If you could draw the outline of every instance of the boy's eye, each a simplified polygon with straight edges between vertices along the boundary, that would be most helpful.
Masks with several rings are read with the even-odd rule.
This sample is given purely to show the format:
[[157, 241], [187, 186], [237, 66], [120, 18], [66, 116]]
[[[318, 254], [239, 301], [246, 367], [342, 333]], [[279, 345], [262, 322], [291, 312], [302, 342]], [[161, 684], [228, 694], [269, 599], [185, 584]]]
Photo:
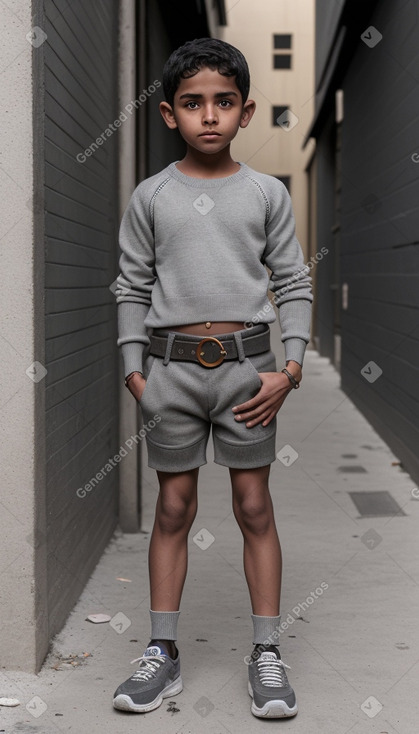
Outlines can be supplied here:
[[[185, 107], [189, 109], [194, 110], [198, 108], [199, 104], [195, 101], [191, 100], [185, 104]], [[224, 100], [220, 100], [219, 104], [222, 108], [226, 108], [232, 105], [231, 100], [226, 99]]]

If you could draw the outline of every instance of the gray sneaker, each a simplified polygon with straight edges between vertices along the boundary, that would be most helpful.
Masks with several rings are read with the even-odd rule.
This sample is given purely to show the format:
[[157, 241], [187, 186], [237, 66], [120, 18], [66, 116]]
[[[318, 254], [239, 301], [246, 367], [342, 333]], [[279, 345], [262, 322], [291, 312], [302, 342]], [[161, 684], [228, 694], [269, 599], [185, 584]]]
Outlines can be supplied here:
[[138, 668], [134, 674], [118, 687], [114, 694], [113, 703], [114, 708], [121, 710], [142, 713], [150, 711], [160, 706], [164, 698], [172, 696], [182, 691], [183, 686], [180, 674], [180, 655], [174, 660], [164, 653], [158, 645], [152, 645], [147, 648], [141, 657], [132, 661], [132, 663], [140, 661]]
[[249, 677], [248, 690], [253, 699], [251, 707], [251, 711], [256, 717], [275, 718], [290, 717], [296, 715], [298, 710], [294, 692], [288, 681], [285, 668], [291, 668], [281, 660], [279, 652], [265, 651], [260, 654], [259, 658], [249, 664]]

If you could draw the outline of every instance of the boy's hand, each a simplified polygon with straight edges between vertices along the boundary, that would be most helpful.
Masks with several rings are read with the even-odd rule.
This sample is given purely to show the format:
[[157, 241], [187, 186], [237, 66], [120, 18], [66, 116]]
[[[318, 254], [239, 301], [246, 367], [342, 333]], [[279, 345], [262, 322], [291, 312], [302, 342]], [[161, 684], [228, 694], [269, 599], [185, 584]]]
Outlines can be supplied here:
[[[281, 372], [265, 372], [258, 373], [262, 383], [260, 390], [255, 397], [244, 403], [233, 407], [236, 421], [246, 421], [246, 427], [250, 428], [260, 423], [265, 426], [269, 424], [278, 412], [289, 393], [293, 388], [287, 376]], [[301, 366], [296, 362], [290, 360], [287, 364], [287, 368], [297, 381], [301, 381], [302, 371]]]
[[139, 403], [146, 384], [146, 379], [139, 373], [135, 373], [129, 381], [127, 386], [131, 393]]

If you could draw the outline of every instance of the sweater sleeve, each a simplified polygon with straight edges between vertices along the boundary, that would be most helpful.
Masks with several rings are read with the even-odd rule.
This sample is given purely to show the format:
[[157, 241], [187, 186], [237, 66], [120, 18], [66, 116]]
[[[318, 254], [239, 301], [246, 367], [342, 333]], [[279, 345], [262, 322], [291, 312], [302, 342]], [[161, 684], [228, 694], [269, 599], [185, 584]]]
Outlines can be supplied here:
[[155, 258], [154, 237], [149, 210], [150, 198], [140, 184], [132, 195], [121, 222], [119, 234], [119, 242], [122, 253], [119, 260], [120, 273], [117, 278], [115, 292], [118, 315], [118, 335], [117, 344], [121, 349], [124, 362], [124, 373], [126, 377], [131, 371], [143, 371], [143, 356], [145, 348], [150, 342], [144, 322], [151, 305], [151, 291], [156, 278], [155, 269]]
[[310, 339], [311, 303], [313, 299], [311, 285], [312, 280], [309, 274], [309, 268], [304, 263], [303, 253], [295, 232], [295, 222], [290, 195], [282, 182], [274, 180], [275, 192], [269, 197], [270, 209], [266, 230], [267, 238], [264, 254], [264, 261], [271, 271], [269, 287], [274, 296], [274, 301], [279, 310], [279, 318], [285, 350], [286, 361], [293, 360], [302, 365], [306, 346]]

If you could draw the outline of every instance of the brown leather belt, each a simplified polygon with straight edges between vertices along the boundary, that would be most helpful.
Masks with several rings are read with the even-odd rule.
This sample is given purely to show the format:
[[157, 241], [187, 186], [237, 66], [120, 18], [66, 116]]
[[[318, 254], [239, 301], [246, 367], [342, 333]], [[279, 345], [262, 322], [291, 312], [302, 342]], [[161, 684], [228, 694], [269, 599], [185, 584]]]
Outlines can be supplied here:
[[[172, 345], [170, 356], [171, 360], [198, 362], [204, 367], [213, 368], [219, 366], [222, 362], [240, 359], [236, 340], [233, 335], [228, 338], [219, 338], [212, 336], [202, 337], [188, 334], [187, 340], [182, 333], [176, 333]], [[262, 325], [265, 327], [261, 333], [252, 334], [250, 329], [248, 334], [241, 332], [237, 332], [242, 343], [244, 357], [255, 355], [270, 350], [270, 331], [268, 325]], [[168, 335], [154, 334], [150, 335], [150, 348], [149, 353], [154, 356], [165, 358], [168, 344]]]

